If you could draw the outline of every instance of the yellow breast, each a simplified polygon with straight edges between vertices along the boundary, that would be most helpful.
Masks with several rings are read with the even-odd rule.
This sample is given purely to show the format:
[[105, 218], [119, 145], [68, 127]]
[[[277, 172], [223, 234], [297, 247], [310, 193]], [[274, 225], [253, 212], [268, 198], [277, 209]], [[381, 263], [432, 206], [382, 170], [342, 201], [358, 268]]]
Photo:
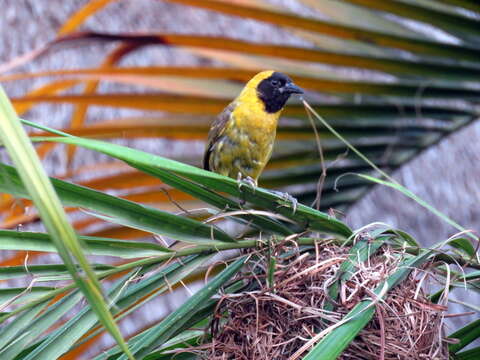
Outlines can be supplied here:
[[[267, 113], [264, 108], [265, 106], [261, 99], [257, 96], [256, 89], [257, 84], [250, 81], [236, 100], [236, 107], [232, 114], [231, 119], [226, 130], [234, 137], [240, 146], [241, 150], [238, 155], [242, 158], [243, 167], [249, 167], [248, 176], [257, 179], [271, 156], [275, 140], [277, 125], [281, 112], [273, 113]], [[245, 165], [248, 161], [248, 166]]]
[[269, 136], [269, 134], [275, 134], [278, 120], [281, 112], [273, 113], [274, 114], [265, 112], [263, 102], [255, 95], [240, 96], [237, 100], [237, 106], [231, 115], [234, 122], [232, 125], [244, 130], [253, 132], [252, 135], [260, 140], [263, 136]]
[[234, 101], [235, 106], [221, 136], [217, 142], [210, 158], [210, 168], [219, 173], [234, 178], [243, 177], [250, 177], [256, 181], [260, 175], [271, 156], [275, 139], [277, 124], [281, 111], [274, 113], [267, 113], [263, 101], [257, 96], [257, 87], [259, 82], [271, 75], [274, 71], [267, 71], [258, 74], [248, 82], [240, 94]]

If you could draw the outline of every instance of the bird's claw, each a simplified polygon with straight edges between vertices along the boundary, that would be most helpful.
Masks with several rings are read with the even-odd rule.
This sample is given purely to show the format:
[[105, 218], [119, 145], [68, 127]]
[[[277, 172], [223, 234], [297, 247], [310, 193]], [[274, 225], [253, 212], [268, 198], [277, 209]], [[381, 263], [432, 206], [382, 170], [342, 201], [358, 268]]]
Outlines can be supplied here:
[[[251, 177], [250, 176], [244, 177], [243, 178], [240, 172], [237, 177], [238, 185], [238, 189], [241, 193], [241, 190], [242, 186], [246, 186], [250, 187], [253, 191], [254, 193], [257, 186], [257, 182]], [[241, 206], [245, 205], [246, 201], [247, 200], [243, 198], [242, 200], [241, 198], [240, 204]]]
[[251, 177], [250, 176], [244, 177], [240, 176], [242, 175], [240, 173], [237, 178], [238, 183], [239, 181], [238, 188], [240, 191], [241, 189], [241, 187], [246, 185], [250, 187], [251, 189], [255, 190], [257, 186], [257, 182]]
[[290, 202], [293, 210], [293, 213], [294, 215], [298, 207], [298, 200], [287, 192], [276, 191], [272, 190], [271, 192], [277, 195], [282, 197], [282, 199], [286, 202]]

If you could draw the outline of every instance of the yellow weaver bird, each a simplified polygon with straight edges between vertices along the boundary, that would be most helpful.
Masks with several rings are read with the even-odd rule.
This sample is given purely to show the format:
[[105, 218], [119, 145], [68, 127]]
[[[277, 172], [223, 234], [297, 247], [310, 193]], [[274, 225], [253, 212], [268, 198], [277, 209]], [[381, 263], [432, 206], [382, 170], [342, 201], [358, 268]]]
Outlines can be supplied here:
[[203, 161], [204, 169], [212, 171], [239, 180], [245, 180], [256, 186], [259, 177], [271, 156], [276, 135], [277, 122], [284, 107], [291, 94], [302, 94], [303, 90], [294, 84], [288, 76], [279, 72], [271, 71], [263, 71], [254, 76], [246, 85], [237, 98], [228, 105], [218, 116], [213, 123], [209, 132], [208, 141]]

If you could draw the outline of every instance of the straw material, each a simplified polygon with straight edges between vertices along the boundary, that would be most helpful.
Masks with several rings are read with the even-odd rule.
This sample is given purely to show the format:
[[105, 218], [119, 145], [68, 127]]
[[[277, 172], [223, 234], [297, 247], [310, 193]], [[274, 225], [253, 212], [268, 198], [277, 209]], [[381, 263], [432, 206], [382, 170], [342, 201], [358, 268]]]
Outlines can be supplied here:
[[[331, 245], [317, 247], [315, 252], [301, 252], [296, 248], [283, 247], [275, 249], [276, 265], [274, 275], [274, 288], [267, 288], [268, 266], [271, 260], [262, 257], [250, 270], [249, 275], [241, 275], [248, 283], [248, 290], [241, 293], [224, 295], [218, 305], [211, 326], [212, 341], [199, 347], [194, 350], [209, 359], [279, 360], [287, 359], [314, 336], [342, 319], [360, 300], [373, 297], [373, 289], [395, 271], [404, 255], [384, 245], [376, 254], [356, 268], [349, 279], [340, 285], [339, 296], [335, 301], [327, 295], [327, 288], [339, 278], [338, 270], [341, 263], [347, 260], [348, 248]], [[426, 269], [413, 269], [409, 277], [391, 291], [384, 300], [376, 303], [376, 310], [373, 318], [341, 355], [341, 359], [448, 359], [447, 348], [443, 338], [442, 325], [444, 306], [431, 303], [421, 287], [431, 277]], [[323, 311], [328, 302], [334, 303], [333, 311]]]

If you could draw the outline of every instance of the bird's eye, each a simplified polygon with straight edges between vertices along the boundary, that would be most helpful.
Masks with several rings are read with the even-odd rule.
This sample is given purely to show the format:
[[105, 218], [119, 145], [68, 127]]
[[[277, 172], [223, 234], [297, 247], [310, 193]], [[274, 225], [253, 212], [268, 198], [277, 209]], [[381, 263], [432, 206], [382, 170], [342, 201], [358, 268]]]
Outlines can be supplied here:
[[275, 87], [278, 87], [280, 83], [278, 80], [273, 79], [272, 81], [271, 79], [271, 85]]

